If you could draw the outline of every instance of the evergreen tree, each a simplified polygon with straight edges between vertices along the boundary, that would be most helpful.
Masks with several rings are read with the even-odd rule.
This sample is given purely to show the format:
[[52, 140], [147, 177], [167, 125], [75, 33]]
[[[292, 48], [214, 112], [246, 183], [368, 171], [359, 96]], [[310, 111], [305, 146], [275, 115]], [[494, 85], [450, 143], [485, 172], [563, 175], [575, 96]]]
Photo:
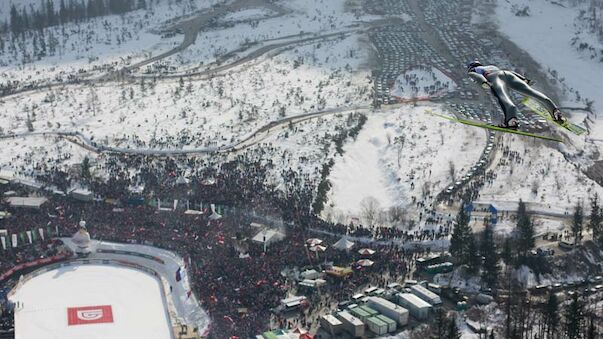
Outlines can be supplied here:
[[501, 254], [501, 258], [502, 258], [506, 265], [511, 265], [514, 261], [514, 259], [512, 247], [512, 239], [510, 238], [505, 238], [504, 243], [503, 241], [503, 246]]
[[599, 338], [598, 336], [599, 334], [597, 330], [597, 327], [595, 326], [596, 316], [591, 314], [589, 317], [589, 322], [587, 331], [586, 335], [586, 339], [594, 339]]
[[565, 311], [565, 333], [569, 339], [576, 339], [581, 337], [581, 332], [584, 319], [583, 308], [583, 304], [579, 297], [577, 293], [573, 293], [571, 302]]
[[456, 318], [456, 316], [452, 316], [449, 320], [448, 329], [445, 338], [450, 339], [460, 339], [462, 335], [457, 325]]
[[14, 4], [11, 6], [10, 13], [10, 25], [12, 33], [15, 35], [21, 32], [23, 29], [20, 15], [17, 10], [15, 5]]
[[434, 324], [432, 328], [432, 333], [431, 338], [436, 339], [444, 338], [446, 333], [447, 327], [447, 318], [443, 308], [437, 308], [435, 311], [435, 315]]
[[469, 256], [468, 251], [469, 239], [472, 235], [471, 228], [470, 230], [469, 223], [470, 219], [464, 208], [466, 203], [462, 203], [458, 214], [456, 218], [456, 223], [454, 227], [450, 242], [450, 253], [460, 264], [464, 264], [468, 263]]
[[23, 8], [20, 15], [21, 19], [21, 25], [22, 27], [20, 32], [23, 32], [30, 28], [30, 19], [28, 14], [25, 8]]
[[467, 261], [468, 267], [470, 272], [474, 273], [478, 272], [481, 265], [481, 257], [479, 254], [478, 247], [475, 240], [473, 233], [471, 232], [468, 238], [467, 251]]
[[497, 286], [499, 270], [498, 260], [499, 260], [496, 247], [493, 236], [493, 231], [492, 226], [488, 223], [486, 223], [482, 241], [481, 246], [481, 253], [484, 259], [483, 267], [482, 278], [486, 285], [493, 290], [495, 290]]
[[61, 23], [63, 24], [67, 22], [68, 22], [68, 16], [67, 9], [65, 5], [65, 0], [61, 0], [60, 2], [59, 9], [59, 18]]
[[584, 216], [583, 218], [583, 209], [581, 203], [578, 203], [575, 208], [571, 230], [574, 238], [574, 246], [578, 245], [581, 241], [582, 239], [583, 223]]
[[82, 164], [81, 165], [81, 174], [82, 178], [89, 179], [91, 176], [90, 171], [90, 167], [89, 158], [86, 156], [83, 160]]
[[524, 257], [528, 254], [531, 249], [533, 249], [535, 244], [534, 239], [534, 231], [533, 224], [526, 210], [526, 206], [524, 202], [520, 199], [517, 215], [517, 250], [520, 257]]
[[544, 307], [543, 313], [544, 321], [546, 329], [547, 336], [550, 337], [553, 333], [557, 333], [559, 322], [559, 304], [555, 293], [550, 292], [547, 302]]
[[47, 0], [46, 5], [46, 22], [48, 26], [53, 26], [57, 24], [57, 20], [56, 15], [54, 8], [54, 1], [52, 0]]
[[593, 240], [598, 240], [600, 235], [600, 227], [602, 220], [603, 222], [603, 217], [601, 213], [601, 208], [598, 204], [599, 195], [596, 192], [591, 199], [591, 211], [589, 224], [588, 226], [591, 231], [593, 235]]

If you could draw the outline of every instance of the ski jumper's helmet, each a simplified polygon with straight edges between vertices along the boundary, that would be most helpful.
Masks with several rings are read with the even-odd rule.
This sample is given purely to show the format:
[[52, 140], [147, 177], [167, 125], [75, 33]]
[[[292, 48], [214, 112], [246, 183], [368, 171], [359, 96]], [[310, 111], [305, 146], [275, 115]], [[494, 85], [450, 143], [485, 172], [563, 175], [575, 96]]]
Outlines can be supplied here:
[[468, 71], [470, 71], [476, 67], [483, 66], [482, 63], [477, 60], [470, 62], [467, 65]]

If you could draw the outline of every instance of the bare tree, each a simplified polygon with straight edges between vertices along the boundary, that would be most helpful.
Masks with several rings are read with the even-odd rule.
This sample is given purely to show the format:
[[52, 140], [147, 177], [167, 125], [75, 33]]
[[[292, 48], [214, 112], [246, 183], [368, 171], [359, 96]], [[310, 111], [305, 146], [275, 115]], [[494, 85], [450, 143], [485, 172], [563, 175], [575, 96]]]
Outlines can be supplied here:
[[372, 226], [376, 219], [378, 213], [380, 209], [380, 205], [377, 199], [371, 196], [363, 198], [360, 204], [361, 206], [362, 215], [368, 225]]
[[535, 195], [537, 195], [540, 187], [540, 181], [538, 179], [534, 179], [532, 183], [531, 192]]
[[388, 211], [389, 217], [389, 221], [392, 223], [397, 223], [401, 222], [405, 219], [406, 213], [406, 212], [403, 207], [399, 206], [391, 206]]
[[456, 174], [455, 167], [455, 166], [453, 162], [451, 160], [449, 163], [449, 173], [452, 180], [454, 181], [455, 177], [455, 172]]

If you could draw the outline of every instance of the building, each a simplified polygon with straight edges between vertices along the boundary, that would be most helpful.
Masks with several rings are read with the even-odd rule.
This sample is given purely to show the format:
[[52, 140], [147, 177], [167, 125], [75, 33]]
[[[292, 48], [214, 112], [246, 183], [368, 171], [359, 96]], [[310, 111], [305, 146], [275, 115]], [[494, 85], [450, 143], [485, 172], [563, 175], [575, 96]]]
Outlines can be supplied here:
[[405, 308], [409, 310], [410, 314], [414, 317], [420, 320], [423, 320], [427, 318], [432, 307], [430, 304], [413, 294], [409, 293], [401, 293], [397, 295], [398, 297], [398, 303]]
[[365, 329], [365, 325], [362, 321], [346, 311], [336, 313], [337, 318], [341, 321], [343, 325], [343, 329], [353, 336], [355, 338], [359, 338], [364, 336]]
[[442, 303], [440, 296], [424, 287], [420, 285], [416, 285], [411, 287], [411, 293], [414, 294], [425, 301], [432, 305], [438, 305]]
[[407, 309], [400, 306], [382, 298], [378, 297], [370, 297], [368, 300], [368, 305], [375, 310], [391, 319], [395, 320], [399, 325], [404, 326], [408, 324], [409, 312]]
[[321, 317], [320, 322], [321, 327], [326, 330], [326, 331], [332, 335], [336, 335], [340, 334], [343, 330], [343, 323], [337, 318], [332, 315], [325, 315]]
[[94, 198], [93, 194], [91, 191], [84, 189], [74, 189], [69, 192], [69, 196], [77, 200], [84, 201], [92, 201]]
[[48, 199], [44, 197], [9, 197], [5, 199], [11, 208], [21, 208], [40, 209], [42, 205], [46, 203]]

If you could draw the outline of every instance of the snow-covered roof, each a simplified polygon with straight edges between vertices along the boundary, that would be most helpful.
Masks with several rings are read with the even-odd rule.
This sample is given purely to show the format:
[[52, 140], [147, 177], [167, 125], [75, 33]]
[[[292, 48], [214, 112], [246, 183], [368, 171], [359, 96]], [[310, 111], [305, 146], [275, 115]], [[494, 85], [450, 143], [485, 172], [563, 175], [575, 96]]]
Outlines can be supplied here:
[[38, 208], [42, 205], [48, 201], [48, 199], [44, 197], [9, 197], [5, 199], [11, 207]]
[[263, 243], [269, 244], [269, 243], [280, 240], [285, 237], [284, 236], [284, 235], [278, 231], [273, 229], [268, 229], [260, 232], [255, 235], [252, 239], [254, 242]]

